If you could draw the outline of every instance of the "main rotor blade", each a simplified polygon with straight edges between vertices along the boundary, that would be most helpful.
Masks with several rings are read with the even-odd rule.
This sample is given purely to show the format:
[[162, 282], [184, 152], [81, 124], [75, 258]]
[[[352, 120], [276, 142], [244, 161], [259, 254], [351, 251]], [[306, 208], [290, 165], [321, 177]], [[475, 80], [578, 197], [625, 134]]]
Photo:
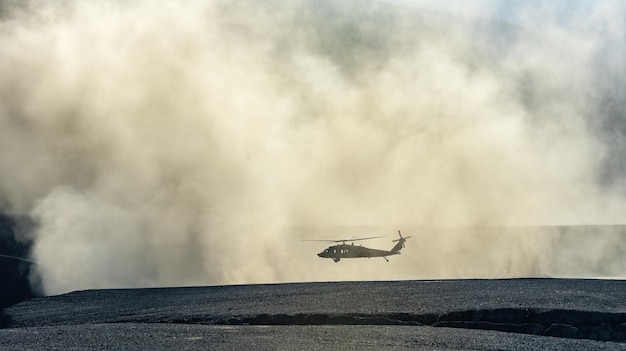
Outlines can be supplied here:
[[303, 240], [301, 241], [309, 241], [328, 242], [350, 242], [355, 241], [366, 240], [385, 237], [383, 236], [377, 236], [375, 237], [357, 238], [351, 237], [344, 239], [330, 239], [332, 240], [325, 239], [321, 239], [317, 240], [313, 239]]
[[382, 238], [385, 236], [375, 236], [375, 237], [357, 238], [351, 238], [343, 240], [337, 240], [340, 241], [355, 241], [366, 240], [378, 238]]

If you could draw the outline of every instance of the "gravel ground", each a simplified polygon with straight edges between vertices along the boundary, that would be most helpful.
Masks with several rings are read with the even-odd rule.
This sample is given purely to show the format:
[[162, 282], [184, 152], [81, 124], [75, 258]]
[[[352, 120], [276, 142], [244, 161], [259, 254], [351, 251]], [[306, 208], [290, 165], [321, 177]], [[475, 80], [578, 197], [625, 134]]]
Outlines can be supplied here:
[[0, 344], [4, 350], [149, 350], [324, 350], [530, 350], [544, 351], [549, 350], [626, 350], [626, 345], [622, 344], [585, 340], [577, 340], [476, 330], [424, 327], [371, 326], [233, 326], [123, 323], [119, 324], [91, 324], [87, 325], [10, 329], [0, 330]]
[[626, 350], [626, 343], [616, 341], [626, 323], [626, 282], [605, 280], [530, 279], [474, 280], [318, 283], [82, 291], [63, 295], [28, 300], [4, 310], [8, 317], [0, 331], [0, 350], [167, 350], [172, 349], [201, 350], [325, 350], [331, 348], [341, 350], [396, 350], [407, 349], [442, 350]]

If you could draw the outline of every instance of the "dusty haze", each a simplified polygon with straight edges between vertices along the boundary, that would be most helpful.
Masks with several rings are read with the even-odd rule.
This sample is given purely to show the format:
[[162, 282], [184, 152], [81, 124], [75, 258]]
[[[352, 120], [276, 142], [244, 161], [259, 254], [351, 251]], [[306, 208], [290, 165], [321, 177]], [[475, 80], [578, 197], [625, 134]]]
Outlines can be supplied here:
[[[334, 280], [528, 276], [554, 273], [573, 276], [587, 273], [574, 253], [585, 249], [589, 263], [613, 266], [624, 259], [619, 250], [609, 257], [603, 248], [623, 245], [619, 235], [597, 236], [595, 251], [568, 241], [571, 254], [552, 259], [555, 236], [547, 229], [528, 225], [623, 224], [624, 182], [625, 31], [626, 5], [620, 1], [527, 3], [514, 5], [498, 1], [473, 1], [466, 11], [449, 5], [433, 9], [426, 1], [116, 1], [2, 1], [0, 7], [0, 205], [7, 211], [30, 213], [40, 226], [30, 235], [36, 241], [31, 257], [38, 262], [45, 293], [96, 288]], [[299, 240], [369, 235], [389, 235], [366, 245], [389, 250], [397, 228], [412, 236], [404, 253], [387, 263], [381, 260], [343, 260], [338, 264], [314, 256], [325, 247]]]

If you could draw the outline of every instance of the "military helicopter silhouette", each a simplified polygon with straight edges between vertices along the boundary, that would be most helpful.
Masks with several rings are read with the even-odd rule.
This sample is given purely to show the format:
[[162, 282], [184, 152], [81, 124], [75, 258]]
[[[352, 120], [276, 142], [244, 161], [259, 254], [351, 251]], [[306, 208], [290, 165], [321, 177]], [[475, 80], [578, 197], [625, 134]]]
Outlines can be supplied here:
[[363, 258], [382, 257], [388, 262], [387, 256], [395, 255], [401, 253], [400, 250], [405, 247], [405, 241], [412, 236], [402, 237], [400, 230], [398, 230], [399, 238], [391, 242], [397, 242], [397, 244], [389, 251], [364, 247], [353, 243], [355, 241], [368, 240], [382, 237], [383, 236], [360, 238], [351, 238], [336, 240], [304, 240], [308, 241], [338, 242], [342, 244], [331, 246], [316, 255], [322, 258], [332, 258], [334, 262], [338, 262], [343, 258]]

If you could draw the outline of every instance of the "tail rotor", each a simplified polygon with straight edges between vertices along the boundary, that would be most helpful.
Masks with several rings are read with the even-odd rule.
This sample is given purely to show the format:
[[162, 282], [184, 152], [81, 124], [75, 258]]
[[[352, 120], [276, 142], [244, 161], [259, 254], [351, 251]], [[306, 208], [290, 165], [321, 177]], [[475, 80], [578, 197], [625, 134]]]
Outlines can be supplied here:
[[398, 239], [393, 240], [393, 242], [399, 242], [399, 244], [403, 247], [401, 248], [405, 248], [405, 243], [408, 238], [411, 238], [411, 236], [403, 237], [400, 230], [398, 230], [398, 233], [400, 238]]

